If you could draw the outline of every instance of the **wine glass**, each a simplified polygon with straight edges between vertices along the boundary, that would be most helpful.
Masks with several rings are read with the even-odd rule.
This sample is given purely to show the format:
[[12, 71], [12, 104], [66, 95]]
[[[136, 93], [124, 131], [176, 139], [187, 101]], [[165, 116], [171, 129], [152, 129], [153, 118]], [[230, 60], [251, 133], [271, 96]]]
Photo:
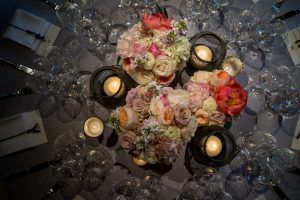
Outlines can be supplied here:
[[248, 10], [245, 10], [238, 14], [236, 18], [232, 19], [232, 30], [236, 35], [236, 39], [238, 44], [248, 43], [252, 41], [252, 37], [251, 37], [254, 32], [254, 28], [256, 27], [258, 23], [258, 19], [257, 17], [252, 11]]
[[180, 195], [179, 199], [204, 199], [205, 195], [205, 191], [204, 187], [199, 185], [197, 182], [192, 179], [188, 181], [183, 185], [181, 194]]
[[107, 149], [99, 145], [99, 146], [96, 147], [88, 146], [87, 149], [85, 156], [86, 160], [85, 161], [85, 166], [83, 178], [83, 189], [87, 191], [93, 191], [97, 189], [104, 181], [113, 165], [113, 161]]
[[66, 2], [62, 4], [57, 6], [56, 9], [56, 14], [58, 19], [63, 26], [68, 29], [73, 31], [75, 27], [75, 26], [82, 17], [81, 14], [81, 10], [77, 4], [76, 3], [72, 3]]
[[262, 88], [267, 92], [275, 92], [279, 90], [282, 90], [290, 83], [291, 79], [290, 71], [288, 67], [284, 66], [273, 66], [272, 68], [263, 70], [261, 74], [260, 72], [259, 79], [259, 83]]
[[142, 179], [141, 183], [138, 188], [137, 191], [136, 195], [134, 199], [137, 200], [145, 200], [143, 199], [150, 200], [158, 200], [162, 199], [163, 195], [163, 188], [161, 178], [155, 175], [147, 175]]
[[[281, 46], [281, 45], [283, 42], [283, 40], [280, 35], [287, 31], [288, 31], [287, 27], [284, 21], [280, 20], [274, 20], [270, 23], [271, 22], [266, 22], [258, 25], [255, 31], [255, 38], [256, 42], [260, 48], [267, 51], [271, 51], [272, 48], [276, 48], [276, 46]], [[282, 42], [277, 42], [280, 41]]]
[[257, 130], [259, 131], [253, 131], [248, 134], [244, 137], [244, 149], [250, 153], [250, 155], [254, 155], [256, 158], [261, 157], [263, 157], [267, 152], [271, 151], [276, 148], [277, 148], [277, 141], [274, 136], [273, 136], [269, 133], [263, 131]]
[[81, 113], [82, 107], [82, 103], [81, 99], [77, 98], [76, 98], [67, 97], [62, 100], [62, 106], [64, 110], [72, 119], [76, 119], [77, 116]]
[[272, 109], [279, 115], [287, 117], [290, 117], [299, 113], [300, 107], [300, 103], [299, 90], [295, 89], [292, 87], [287, 87], [287, 88], [267, 93], [266, 96], [266, 102], [268, 106]]
[[279, 128], [280, 128], [279, 121], [279, 116], [271, 110], [267, 108], [264, 109], [257, 113], [257, 122], [256, 127], [258, 130], [267, 132], [272, 133], [276, 133]]
[[125, 199], [134, 199], [135, 194], [137, 186], [137, 183], [134, 177], [122, 177], [121, 179], [112, 186], [112, 190], [109, 193], [106, 199], [108, 200]]
[[51, 94], [47, 95], [42, 95], [39, 99], [37, 103], [36, 107], [39, 111], [42, 117], [45, 118], [49, 117], [52, 114], [56, 111], [58, 104], [57, 100], [55, 96]]

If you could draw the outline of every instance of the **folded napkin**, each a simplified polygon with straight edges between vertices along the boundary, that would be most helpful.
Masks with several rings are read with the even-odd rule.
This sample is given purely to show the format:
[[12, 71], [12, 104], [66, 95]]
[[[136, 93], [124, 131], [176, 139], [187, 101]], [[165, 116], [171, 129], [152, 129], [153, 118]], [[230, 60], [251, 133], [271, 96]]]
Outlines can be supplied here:
[[3, 35], [3, 37], [8, 38], [29, 48], [36, 52], [39, 55], [46, 56], [47, 48], [53, 44], [60, 30], [60, 28], [48, 22], [42, 18], [36, 16], [18, 8], [16, 12], [10, 23], [11, 24], [21, 28], [25, 30], [29, 30], [35, 33], [45, 37], [45, 39], [41, 40], [34, 37], [35, 36], [30, 34], [9, 25]]
[[13, 138], [0, 142], [0, 157], [18, 151], [29, 148], [34, 147], [47, 142], [47, 138], [45, 132], [41, 118], [38, 110], [29, 112], [23, 113], [0, 120], [0, 140], [8, 138], [17, 135], [22, 132], [32, 128], [36, 124], [38, 124], [40, 132], [38, 133], [29, 133], [23, 134]]
[[286, 33], [285, 32], [282, 36], [284, 41], [286, 45], [290, 55], [292, 59], [294, 64], [296, 65], [300, 64], [300, 27], [297, 28], [292, 30], [291, 30]]
[[297, 124], [295, 131], [294, 137], [292, 143], [291, 148], [296, 150], [300, 151], [300, 137], [297, 138], [299, 139], [295, 138], [300, 134], [300, 116], [299, 116]]

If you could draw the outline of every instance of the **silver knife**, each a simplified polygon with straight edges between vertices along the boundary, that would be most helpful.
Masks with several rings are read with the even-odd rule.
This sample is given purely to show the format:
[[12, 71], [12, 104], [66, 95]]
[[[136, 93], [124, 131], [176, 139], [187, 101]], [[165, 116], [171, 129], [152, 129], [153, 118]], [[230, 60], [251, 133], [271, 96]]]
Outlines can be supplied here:
[[1, 61], [10, 65], [21, 71], [26, 73], [30, 75], [36, 76], [40, 76], [46, 73], [44, 72], [43, 72], [33, 69], [21, 64], [18, 64], [4, 58], [0, 57], [0, 61]]

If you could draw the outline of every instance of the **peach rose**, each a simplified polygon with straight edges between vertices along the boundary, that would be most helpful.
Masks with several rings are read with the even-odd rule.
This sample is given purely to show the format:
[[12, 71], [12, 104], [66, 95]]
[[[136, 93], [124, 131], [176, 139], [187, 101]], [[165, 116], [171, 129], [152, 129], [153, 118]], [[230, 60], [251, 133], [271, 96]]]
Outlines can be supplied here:
[[219, 87], [224, 85], [227, 84], [230, 79], [230, 74], [229, 76], [228, 72], [221, 70], [218, 70], [214, 71], [212, 75], [210, 80], [210, 84], [216, 87]]
[[120, 127], [126, 130], [134, 130], [136, 127], [138, 122], [138, 118], [136, 114], [132, 108], [124, 107], [123, 107], [119, 109], [119, 119]]
[[166, 108], [164, 108], [157, 116], [157, 120], [159, 124], [164, 125], [169, 125], [173, 123], [174, 117], [175, 114], [173, 109], [170, 107]]

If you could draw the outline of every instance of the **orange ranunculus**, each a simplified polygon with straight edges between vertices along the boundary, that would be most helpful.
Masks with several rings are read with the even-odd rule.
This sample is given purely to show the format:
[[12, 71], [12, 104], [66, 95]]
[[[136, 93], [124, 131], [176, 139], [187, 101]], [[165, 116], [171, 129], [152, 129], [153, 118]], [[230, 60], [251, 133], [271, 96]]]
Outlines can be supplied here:
[[234, 78], [231, 78], [227, 84], [223, 86], [217, 88], [216, 92], [215, 93], [215, 98], [221, 112], [222, 112], [231, 116], [235, 116], [239, 114], [247, 104], [247, 98], [248, 96], [246, 91], [238, 84]]
[[146, 27], [150, 29], [165, 30], [167, 30], [172, 29], [171, 24], [172, 18], [168, 18], [164, 15], [159, 13], [152, 14], [146, 13], [143, 16], [143, 22]]

